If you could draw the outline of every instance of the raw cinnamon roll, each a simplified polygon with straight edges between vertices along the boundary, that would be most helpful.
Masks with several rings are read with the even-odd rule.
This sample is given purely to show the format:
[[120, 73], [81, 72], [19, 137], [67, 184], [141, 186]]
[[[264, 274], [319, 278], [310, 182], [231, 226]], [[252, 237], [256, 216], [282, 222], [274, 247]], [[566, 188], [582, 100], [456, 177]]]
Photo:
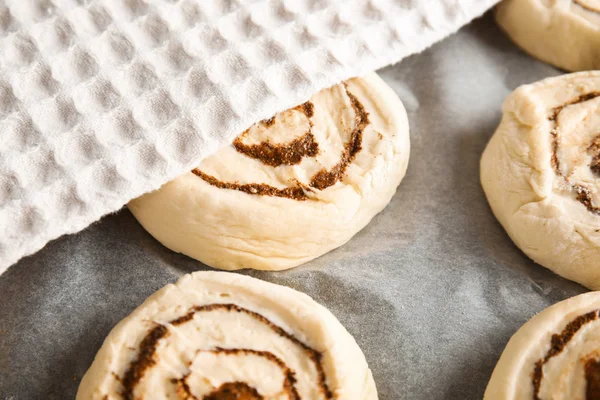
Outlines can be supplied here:
[[497, 8], [496, 19], [499, 25], [516, 44], [535, 57], [568, 71], [576, 71], [600, 69], [600, 0], [503, 0]]
[[600, 291], [584, 294], [565, 300], [546, 309], [526, 323], [509, 341], [493, 373], [484, 396], [485, 400], [506, 400], [511, 399], [528, 400], [543, 400], [547, 399], [562, 400], [584, 399], [589, 400], [600, 398]]
[[593, 289], [600, 289], [600, 72], [584, 72], [552, 78], [518, 88], [504, 103], [502, 122], [488, 144], [481, 161], [481, 181], [493, 212], [516, 244], [536, 262], [567, 278]]
[[117, 400], [149, 399], [222, 400], [233, 399], [260, 400], [264, 399], [299, 400], [337, 399], [376, 400], [377, 395], [374, 383], [363, 354], [354, 340], [330, 312], [307, 296], [292, 289], [236, 274], [221, 272], [199, 272], [183, 277], [176, 285], [169, 285], [157, 292], [114, 328], [103, 344], [92, 365], [83, 378], [76, 399]]
[[296, 266], [321, 255], [345, 243], [388, 204], [406, 171], [409, 153], [408, 121], [402, 103], [391, 89], [376, 75], [372, 74], [364, 78], [357, 78], [321, 91], [305, 103], [256, 124], [236, 138], [234, 142], [202, 161], [199, 167], [165, 185], [161, 189], [130, 202], [129, 208], [145, 229], [166, 246], [217, 268], [226, 269], [254, 268], [268, 270], [280, 270]]

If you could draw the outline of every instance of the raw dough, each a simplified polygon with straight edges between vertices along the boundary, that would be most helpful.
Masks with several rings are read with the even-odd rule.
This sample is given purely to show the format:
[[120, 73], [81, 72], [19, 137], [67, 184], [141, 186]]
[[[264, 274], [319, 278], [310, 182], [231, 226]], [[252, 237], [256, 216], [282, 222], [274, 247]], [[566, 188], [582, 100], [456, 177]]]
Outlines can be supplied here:
[[255, 125], [238, 137], [233, 144], [225, 147], [203, 161], [197, 169], [178, 178], [156, 191], [130, 202], [129, 208], [138, 220], [153, 236], [170, 249], [185, 254], [213, 267], [229, 270], [244, 268], [279, 270], [297, 266], [344, 244], [388, 204], [406, 171], [410, 149], [407, 118], [403, 105], [394, 92], [375, 73], [319, 92], [306, 103]]
[[214, 400], [218, 399], [313, 400], [337, 399], [377, 400], [375, 385], [363, 354], [353, 338], [330, 312], [306, 295], [289, 288], [232, 273], [220, 272], [196, 272], [168, 285], [153, 295], [111, 331], [81, 383], [76, 398], [81, 400], [128, 399], [183, 399]]
[[584, 294], [565, 300], [546, 309], [522, 326], [508, 343], [493, 373], [484, 396], [484, 400], [539, 400], [550, 399], [557, 400], [596, 399], [600, 398], [600, 291]]
[[496, 12], [496, 20], [500, 26], [516, 44], [535, 57], [568, 71], [576, 71], [600, 69], [600, 0], [505, 0], [500, 3]]
[[600, 76], [600, 72], [582, 72], [547, 79], [533, 84], [520, 87], [510, 95], [504, 103], [502, 120], [484, 152], [481, 162], [481, 181], [492, 210], [517, 246], [536, 262], [567, 278], [593, 289], [600, 289]]

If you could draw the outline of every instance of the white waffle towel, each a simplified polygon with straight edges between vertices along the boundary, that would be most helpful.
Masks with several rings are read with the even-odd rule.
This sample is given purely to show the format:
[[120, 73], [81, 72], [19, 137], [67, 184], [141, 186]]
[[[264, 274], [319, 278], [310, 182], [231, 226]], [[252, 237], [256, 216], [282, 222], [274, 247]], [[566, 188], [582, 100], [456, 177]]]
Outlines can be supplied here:
[[497, 0], [0, 0], [0, 273], [17, 260], [42, 248], [51, 239], [81, 230], [104, 215], [119, 209], [129, 200], [153, 189], [198, 165], [199, 161], [255, 122], [308, 99], [311, 94], [347, 78], [361, 75], [398, 61], [438, 41], [490, 8]]

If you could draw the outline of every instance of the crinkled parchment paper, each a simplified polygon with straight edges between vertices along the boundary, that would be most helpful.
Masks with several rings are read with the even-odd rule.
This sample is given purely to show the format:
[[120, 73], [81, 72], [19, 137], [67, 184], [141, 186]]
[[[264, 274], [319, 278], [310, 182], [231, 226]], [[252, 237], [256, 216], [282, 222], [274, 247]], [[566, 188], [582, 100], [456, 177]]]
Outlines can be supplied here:
[[[512, 243], [490, 212], [479, 182], [479, 159], [486, 143], [500, 121], [502, 100], [517, 86], [561, 73], [557, 70], [527, 56], [505, 38], [488, 15], [425, 52], [379, 72], [397, 92], [407, 108], [411, 126], [412, 151], [408, 172], [391, 204], [348, 244], [302, 267], [281, 273], [242, 272], [306, 292], [331, 310], [352, 333], [364, 351], [374, 374], [381, 400], [412, 399], [480, 399], [493, 368], [509, 337], [531, 316], [551, 304], [584, 291], [582, 287], [560, 278], [529, 260]], [[0, 277], [0, 399], [73, 399], [81, 378], [111, 328], [156, 290], [186, 273], [207, 268], [193, 260], [165, 249], [141, 228], [125, 208], [76, 235], [60, 238], [36, 254], [20, 261]]]

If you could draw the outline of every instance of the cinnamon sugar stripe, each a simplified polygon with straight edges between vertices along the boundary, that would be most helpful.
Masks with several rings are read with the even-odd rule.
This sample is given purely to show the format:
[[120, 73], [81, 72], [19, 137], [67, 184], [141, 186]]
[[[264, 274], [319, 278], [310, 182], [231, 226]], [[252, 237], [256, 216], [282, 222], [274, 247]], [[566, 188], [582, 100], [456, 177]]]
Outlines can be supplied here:
[[586, 382], [586, 399], [600, 399], [600, 361], [595, 359], [591, 359], [586, 362], [584, 367]]
[[[568, 323], [561, 333], [552, 335], [551, 340], [551, 347], [543, 358], [537, 361], [532, 375], [533, 395], [533, 400], [542, 400], [539, 396], [542, 382], [544, 377], [543, 370], [544, 365], [552, 358], [562, 352], [567, 345], [584, 325], [594, 320], [598, 319], [599, 310], [596, 310], [580, 316]], [[598, 375], [586, 372], [586, 377], [587, 387], [600, 387], [600, 380], [598, 380]], [[587, 397], [588, 400], [594, 399], [598, 399], [598, 397]]]
[[[251, 349], [228, 349], [218, 348], [216, 349], [207, 351], [216, 354], [245, 355], [249, 354], [268, 359], [280, 369], [285, 377], [283, 390], [289, 400], [300, 400], [301, 398], [295, 386], [296, 381], [295, 374], [283, 361], [272, 353], [267, 351], [259, 351]], [[244, 382], [236, 382], [226, 382], [207, 395], [203, 397], [203, 400], [218, 400], [235, 399], [262, 400], [263, 398], [256, 389]], [[180, 399], [185, 400], [198, 400], [192, 393], [187, 380], [189, 373], [182, 378], [173, 380], [176, 385], [176, 391]]]
[[[244, 313], [270, 328], [276, 334], [288, 340], [301, 349], [315, 366], [318, 376], [318, 382], [319, 390], [326, 399], [335, 399], [334, 395], [328, 387], [322, 361], [322, 354], [308, 346], [262, 315], [234, 304], [211, 304], [193, 307], [187, 314], [171, 321], [166, 325], [159, 325], [149, 331], [141, 343], [137, 357], [130, 364], [122, 380], [122, 395], [125, 400], [135, 400], [134, 393], [135, 389], [149, 370], [159, 362], [157, 352], [159, 342], [170, 335], [167, 325], [179, 326], [193, 320], [194, 316], [199, 313], [220, 310], [230, 312]], [[221, 353], [225, 354], [250, 353], [265, 357], [276, 364], [283, 370], [286, 377], [284, 389], [290, 393], [290, 400], [301, 400], [295, 387], [296, 378], [293, 371], [281, 360], [269, 352], [262, 352], [246, 349], [230, 349], [216, 348], [209, 351], [217, 354]], [[183, 381], [176, 379], [177, 389], [182, 399], [190, 387], [186, 388], [185, 376]], [[190, 400], [194, 397], [186, 397]]]
[[[257, 390], [244, 382], [234, 381], [236, 382], [226, 382], [210, 393], [202, 397], [202, 400], [263, 400], [264, 398]], [[191, 391], [190, 387], [185, 380], [187, 376], [179, 380], [174, 380], [173, 382], [176, 386], [176, 393], [179, 400], [199, 400]]]
[[[247, 145], [243, 143], [243, 137], [247, 135], [250, 130], [247, 130], [235, 139], [233, 143], [234, 148], [240, 153], [259, 160], [265, 164], [274, 167], [282, 165], [294, 165], [300, 163], [304, 157], [313, 157], [318, 154], [319, 148], [312, 131], [313, 124], [311, 119], [314, 114], [314, 104], [309, 101], [292, 109], [304, 114], [308, 120], [309, 128], [305, 134], [289, 143], [281, 144], [274, 144], [267, 142], [254, 145]], [[277, 117], [275, 116], [269, 119], [259, 122], [268, 128], [274, 124]]]
[[592, 141], [590, 145], [587, 150], [589, 154], [593, 156], [590, 166], [590, 168], [595, 174], [600, 175], [600, 135], [597, 135]]
[[259, 394], [257, 390], [251, 387], [247, 384], [243, 382], [227, 382], [211, 393], [203, 397], [203, 400], [262, 400], [265, 398]]
[[345, 149], [341, 156], [340, 162], [330, 170], [323, 169], [315, 174], [311, 180], [310, 186], [320, 190], [323, 190], [333, 185], [342, 179], [348, 166], [354, 159], [356, 155], [362, 148], [362, 135], [364, 130], [369, 123], [368, 114], [360, 102], [346, 87], [346, 92], [351, 101], [352, 106], [355, 112], [355, 127], [351, 135], [349, 142], [345, 144]]
[[274, 144], [267, 142], [254, 145], [246, 145], [239, 137], [234, 140], [233, 145], [238, 152], [250, 157], [261, 160], [265, 164], [274, 167], [282, 165], [294, 165], [300, 163], [304, 157], [315, 157], [318, 153], [319, 147], [312, 132], [309, 131], [300, 137], [286, 144]]
[[123, 389], [121, 394], [125, 400], [134, 400], [134, 395], [133, 395], [135, 387], [143, 377], [148, 369], [152, 368], [158, 361], [156, 354], [156, 348], [160, 340], [170, 335], [167, 326], [159, 325], [151, 330], [142, 341], [140, 345], [140, 351], [137, 358], [130, 366], [121, 380], [121, 382]]
[[270, 185], [262, 183], [260, 184], [254, 183], [248, 184], [244, 184], [224, 182], [212, 176], [207, 174], [196, 168], [191, 172], [213, 186], [223, 189], [229, 189], [241, 191], [250, 194], [264, 195], [291, 199], [301, 201], [308, 200], [305, 190], [308, 189], [297, 182], [297, 186], [288, 187], [283, 189], [280, 189]]
[[[596, 207], [593, 203], [592, 196], [590, 190], [583, 185], [575, 184], [571, 184], [561, 171], [560, 165], [560, 161], [558, 157], [558, 150], [560, 143], [559, 126], [558, 119], [562, 111], [569, 106], [580, 104], [600, 97], [600, 92], [591, 92], [582, 95], [562, 105], [552, 108], [551, 112], [548, 118], [554, 125], [550, 132], [552, 140], [552, 149], [551, 162], [556, 174], [562, 177], [571, 187], [577, 194], [576, 199], [588, 209], [592, 213], [600, 215], [600, 207]], [[598, 173], [600, 170], [600, 139], [596, 136], [588, 148], [588, 152], [595, 152], [590, 167], [592, 171]]]
[[[210, 184], [219, 188], [237, 190], [250, 194], [273, 196], [302, 201], [308, 199], [306, 192], [312, 188], [322, 190], [334, 185], [344, 177], [348, 166], [362, 149], [362, 133], [369, 123], [368, 113], [360, 101], [344, 85], [346, 93], [349, 98], [355, 114], [355, 126], [350, 135], [350, 139], [344, 146], [339, 162], [330, 171], [324, 168], [312, 176], [308, 187], [298, 182], [293, 186], [283, 189], [279, 189], [269, 185], [253, 183], [249, 184], [240, 184], [236, 182], [224, 182], [211, 175], [205, 173], [197, 168], [191, 171], [196, 175]], [[237, 138], [234, 142], [234, 146], [238, 152], [251, 156], [270, 166], [277, 166], [301, 161], [302, 157], [309, 155], [313, 157], [318, 153], [318, 145], [314, 140], [313, 133], [309, 132], [304, 136], [290, 143], [296, 149], [291, 149], [289, 154], [279, 147], [284, 145], [274, 145], [266, 143], [252, 146], [243, 145]], [[314, 107], [311, 102], [307, 102], [294, 108], [301, 111], [310, 119], [314, 114]], [[276, 117], [260, 122], [268, 126], [273, 124]]]
[[268, 128], [274, 124], [275, 122], [276, 116], [273, 116], [273, 117], [266, 119], [260, 122], [264, 125], [264, 126]]
[[198, 398], [192, 394], [191, 388], [189, 386], [187, 382], [188, 372], [183, 378], [179, 379], [172, 379], [171, 382], [176, 385], [176, 393], [178, 398], [182, 400], [198, 400]]
[[600, 208], [593, 205], [593, 200], [592, 195], [589, 189], [584, 186], [580, 185], [574, 185], [573, 188], [577, 194], [576, 199], [586, 207], [592, 213], [600, 215]]

